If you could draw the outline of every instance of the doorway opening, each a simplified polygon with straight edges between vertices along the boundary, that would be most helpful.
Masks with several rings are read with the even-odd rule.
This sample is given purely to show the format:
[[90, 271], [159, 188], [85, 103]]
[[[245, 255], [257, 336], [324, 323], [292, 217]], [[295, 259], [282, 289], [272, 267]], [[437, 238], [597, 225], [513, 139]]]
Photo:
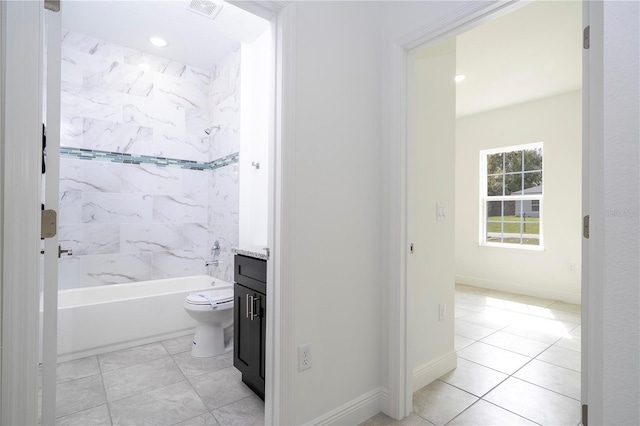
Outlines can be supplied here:
[[[407, 381], [413, 384], [413, 412], [434, 423], [465, 422], [480, 415], [545, 424], [579, 421], [581, 413], [581, 316], [580, 312], [582, 244], [581, 229], [582, 203], [582, 4], [570, 2], [533, 2], [494, 20], [434, 44], [413, 49], [408, 56], [408, 127], [407, 239], [416, 249], [407, 257], [407, 277], [410, 308]], [[556, 412], [536, 408], [532, 401], [546, 405], [551, 399], [560, 409]], [[446, 410], [437, 402], [441, 397], [453, 402]], [[492, 159], [500, 166], [489, 168]], [[528, 148], [534, 143], [539, 152]]]
[[[264, 403], [246, 386], [233, 366], [233, 327], [225, 323], [226, 353], [207, 358], [191, 358], [193, 327], [179, 325], [190, 320], [182, 305], [188, 292], [206, 290], [213, 281], [227, 285], [233, 282], [233, 247], [252, 245], [268, 246], [269, 158], [273, 142], [273, 110], [273, 41], [270, 22], [228, 4], [171, 2], [74, 2], [62, 5], [61, 54], [61, 136], [59, 232], [60, 245], [73, 253], [60, 259], [57, 358], [55, 421], [83, 424], [96, 419], [107, 424], [158, 416], [157, 424], [187, 421], [252, 423], [264, 419]], [[90, 300], [92, 289], [125, 289], [128, 284], [145, 282], [153, 295], [167, 294], [166, 279], [185, 282], [198, 277], [207, 278], [206, 288], [187, 287], [174, 301], [155, 299], [147, 305], [157, 315], [134, 307], [125, 314], [125, 300], [113, 307], [115, 315], [130, 325], [108, 326], [105, 299]], [[167, 46], [152, 45], [151, 36], [163, 36]], [[213, 13], [193, 7], [205, 4], [217, 5]], [[240, 411], [246, 418], [229, 419]], [[87, 318], [81, 312], [97, 308]], [[166, 323], [163, 329], [148, 325]], [[73, 304], [88, 297], [85, 304]]]

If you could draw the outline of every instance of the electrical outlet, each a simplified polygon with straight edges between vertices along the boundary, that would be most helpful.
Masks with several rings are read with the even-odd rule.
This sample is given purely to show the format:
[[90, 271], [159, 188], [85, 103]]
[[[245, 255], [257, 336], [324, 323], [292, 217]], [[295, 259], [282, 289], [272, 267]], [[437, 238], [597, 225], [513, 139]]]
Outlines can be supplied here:
[[443, 321], [446, 317], [446, 304], [442, 303], [440, 304], [439, 305], [439, 321]]
[[298, 367], [299, 371], [302, 371], [311, 368], [312, 364], [312, 359], [311, 344], [307, 343], [298, 347]]
[[568, 270], [571, 274], [572, 273], [576, 271], [576, 267], [575, 263], [568, 263]]

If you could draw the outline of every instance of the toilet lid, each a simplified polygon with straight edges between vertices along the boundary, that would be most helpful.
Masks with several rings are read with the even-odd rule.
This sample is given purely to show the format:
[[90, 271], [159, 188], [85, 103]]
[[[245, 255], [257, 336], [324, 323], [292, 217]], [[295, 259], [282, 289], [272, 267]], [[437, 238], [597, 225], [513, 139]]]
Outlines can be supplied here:
[[233, 289], [215, 289], [217, 290], [212, 290], [195, 293], [190, 293], [187, 297], [186, 301], [191, 304], [198, 305], [211, 305], [213, 300], [217, 304], [225, 303], [233, 300], [234, 292], [233, 294]]

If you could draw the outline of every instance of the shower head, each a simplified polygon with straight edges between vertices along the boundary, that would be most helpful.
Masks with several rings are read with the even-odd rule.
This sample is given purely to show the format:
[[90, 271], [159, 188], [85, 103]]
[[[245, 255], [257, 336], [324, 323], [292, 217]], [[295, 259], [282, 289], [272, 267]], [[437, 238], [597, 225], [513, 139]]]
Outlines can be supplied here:
[[208, 135], [210, 135], [214, 128], [219, 130], [221, 128], [220, 125], [214, 125], [204, 130], [204, 132]]

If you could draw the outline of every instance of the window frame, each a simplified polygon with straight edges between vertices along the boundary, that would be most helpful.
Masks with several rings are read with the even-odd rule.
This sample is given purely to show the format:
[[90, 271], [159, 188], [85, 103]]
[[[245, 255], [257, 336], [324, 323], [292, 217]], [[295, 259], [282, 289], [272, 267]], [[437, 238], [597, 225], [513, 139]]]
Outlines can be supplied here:
[[[480, 151], [479, 180], [479, 246], [506, 248], [522, 250], [543, 251], [544, 249], [543, 215], [544, 207], [545, 163], [543, 142], [508, 146], [483, 150]], [[542, 193], [533, 195], [512, 195], [488, 196], [488, 184], [487, 161], [489, 156], [494, 154], [540, 148], [542, 152]], [[491, 242], [487, 240], [487, 230], [488, 216], [487, 205], [489, 201], [539, 201], [538, 211], [539, 239], [539, 245], [534, 245], [519, 243]]]

